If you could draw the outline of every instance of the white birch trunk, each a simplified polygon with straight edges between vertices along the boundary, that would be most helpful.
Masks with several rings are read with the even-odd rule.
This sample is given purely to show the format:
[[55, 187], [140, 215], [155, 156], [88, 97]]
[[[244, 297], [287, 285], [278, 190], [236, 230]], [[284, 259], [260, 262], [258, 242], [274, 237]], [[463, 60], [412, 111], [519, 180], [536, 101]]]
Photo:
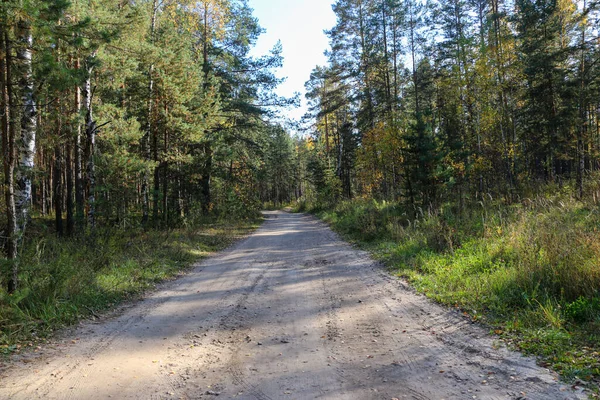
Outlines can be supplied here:
[[18, 164], [16, 170], [17, 186], [15, 192], [15, 199], [18, 236], [22, 236], [28, 220], [32, 193], [32, 178], [36, 145], [37, 113], [37, 107], [34, 97], [34, 88], [32, 68], [32, 55], [33, 39], [29, 23], [25, 21], [20, 21], [17, 28], [17, 59], [19, 79], [19, 89], [21, 94], [22, 108], [20, 137], [18, 143]]

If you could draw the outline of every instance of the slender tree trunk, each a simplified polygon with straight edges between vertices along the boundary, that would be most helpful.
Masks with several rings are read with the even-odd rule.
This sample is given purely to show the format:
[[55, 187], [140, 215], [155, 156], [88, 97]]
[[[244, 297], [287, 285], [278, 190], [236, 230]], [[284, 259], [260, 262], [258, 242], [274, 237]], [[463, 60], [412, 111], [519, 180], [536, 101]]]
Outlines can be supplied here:
[[177, 170], [176, 174], [177, 178], [177, 211], [178, 215], [182, 220], [185, 216], [185, 212], [183, 188], [181, 165], [178, 161], [177, 166]]
[[62, 237], [64, 233], [62, 211], [63, 211], [62, 204], [63, 191], [62, 176], [62, 156], [61, 152], [60, 145], [57, 144], [55, 149], [54, 162], [54, 196], [55, 214], [55, 218], [56, 232], [59, 237]]
[[329, 124], [329, 120], [328, 113], [325, 113], [324, 117], [325, 123], [325, 143], [326, 157], [328, 165], [328, 167], [330, 167], [329, 163], [330, 151], [330, 139]]
[[[580, 76], [579, 95], [579, 117], [577, 133], [577, 195], [580, 200], [583, 199], [584, 191], [583, 183], [585, 170], [585, 150], [584, 143], [588, 122], [586, 114], [587, 105], [585, 100], [586, 82], [585, 76], [586, 72], [585, 52], [586, 44], [586, 32], [587, 26], [585, 18], [581, 23], [581, 40], [579, 76]], [[586, 12], [587, 6], [587, 1], [583, 0], [583, 11]]]
[[388, 18], [386, 6], [386, 0], [382, 0], [382, 16], [383, 38], [384, 55], [385, 63], [385, 73], [386, 95], [386, 99], [387, 107], [389, 115], [393, 114], [392, 113], [392, 98], [391, 81], [389, 67], [389, 62], [388, 35], [387, 31], [388, 29], [387, 22]]
[[363, 8], [363, 0], [358, 0], [359, 33], [361, 44], [361, 69], [364, 75], [365, 91], [367, 102], [367, 111], [369, 119], [369, 128], [374, 128], [375, 124], [375, 119], [373, 95], [371, 87], [369, 55], [367, 47], [367, 43], [364, 11]]
[[393, 75], [394, 89], [393, 108], [394, 112], [398, 107], [399, 95], [398, 72], [398, 34], [395, 19], [395, 15], [393, 15], [394, 21], [392, 28], [393, 38]]
[[158, 140], [156, 131], [154, 129], [152, 137], [153, 159], [155, 163], [153, 185], [153, 223], [158, 226], [159, 220], [159, 211], [160, 205], [159, 201], [160, 193], [160, 173], [161, 165], [159, 161], [158, 146]]
[[515, 187], [514, 173], [515, 163], [511, 162], [510, 153], [510, 120], [512, 120], [513, 129], [513, 145], [516, 141], [516, 131], [515, 118], [509, 116], [507, 95], [505, 86], [506, 82], [504, 60], [503, 44], [500, 18], [501, 18], [499, 0], [492, 0], [491, 4], [492, 8], [493, 24], [494, 53], [496, 66], [496, 81], [499, 88], [498, 93], [501, 113], [499, 124], [502, 146], [503, 160], [505, 164], [507, 179], [511, 190]]
[[[154, 94], [154, 64], [151, 64], [148, 71], [149, 76], [148, 87], [147, 121], [147, 129], [142, 141], [142, 149], [143, 155], [148, 162], [151, 158], [151, 154], [150, 141], [154, 134], [153, 118]], [[146, 169], [143, 174], [142, 179], [142, 223], [146, 225], [149, 219], [150, 199], [149, 188], [150, 182], [149, 171]], [[152, 12], [149, 37], [151, 44], [154, 44], [154, 39], [157, 21], [158, 9], [159, 4], [157, 0], [153, 0], [152, 7]]]
[[[75, 112], [78, 117], [76, 125], [75, 151], [75, 162], [74, 166], [75, 170], [75, 191], [76, 213], [76, 223], [80, 229], [84, 224], [85, 213], [84, 208], [84, 197], [83, 160], [82, 126], [79, 117], [81, 115], [82, 103], [82, 90], [78, 85], [75, 90]], [[81, 68], [81, 63], [79, 58], [77, 58], [75, 68], [79, 71]]]
[[168, 226], [168, 188], [169, 187], [168, 176], [169, 168], [168, 163], [164, 162], [162, 170], [163, 180], [162, 207], [164, 227]]
[[[5, 196], [7, 216], [7, 235], [6, 257], [16, 264], [18, 245], [16, 215], [14, 179], [15, 155], [15, 143], [14, 130], [11, 125], [15, 122], [11, 120], [12, 92], [10, 88], [11, 84], [11, 69], [10, 64], [11, 58], [10, 53], [11, 49], [7, 32], [3, 30], [7, 27], [0, 27], [0, 85], [1, 95], [0, 102], [1, 106], [2, 144], [5, 190]], [[13, 267], [13, 273], [7, 287], [10, 294], [16, 290], [18, 279], [16, 267]]]
[[86, 66], [87, 71], [84, 92], [84, 104], [86, 116], [85, 119], [85, 124], [87, 143], [87, 154], [88, 158], [87, 169], [88, 199], [88, 223], [90, 228], [94, 230], [96, 223], [96, 199], [95, 195], [96, 187], [95, 164], [95, 150], [97, 127], [93, 114], [93, 95], [92, 80], [93, 68], [92, 64], [95, 54], [93, 54], [89, 59]]
[[46, 152], [44, 152], [44, 165], [48, 165], [47, 178], [44, 180], [46, 181], [47, 197], [47, 213], [50, 214], [54, 207], [54, 181], [53, 177], [54, 165], [52, 158], [48, 156]]
[[212, 201], [210, 188], [211, 182], [213, 155], [212, 147], [210, 142], [206, 142], [204, 146], [205, 161], [201, 180], [200, 185], [202, 201], [201, 205], [203, 214], [207, 215], [211, 209], [211, 205]]
[[37, 123], [37, 106], [34, 97], [34, 87], [32, 67], [32, 53], [33, 39], [29, 22], [22, 20], [18, 22], [17, 37], [18, 42], [17, 53], [18, 72], [22, 106], [21, 125], [21, 132], [19, 146], [19, 162], [17, 170], [17, 189], [15, 193], [15, 200], [17, 215], [18, 234], [23, 235], [29, 217], [29, 213], [32, 194], [32, 177], [34, 165]]
[[74, 210], [73, 197], [74, 186], [72, 158], [72, 139], [70, 137], [65, 150], [66, 152], [66, 161], [65, 159], [66, 167], [66, 205], [67, 221], [66, 232], [68, 236], [72, 236], [74, 234], [75, 226]]
[[415, 36], [416, 24], [413, 7], [412, 1], [409, 5], [409, 12], [410, 16], [409, 25], [410, 34], [409, 43], [411, 55], [412, 71], [412, 77], [414, 89], [415, 105], [415, 109], [417, 118], [420, 118], [420, 109], [419, 88], [417, 76], [416, 53], [417, 50], [416, 45], [416, 40]]
[[[204, 144], [204, 156], [205, 158], [200, 185], [201, 195], [201, 208], [204, 215], [207, 215], [210, 211], [212, 204], [211, 184], [213, 164], [213, 155], [212, 142], [209, 136]], [[203, 53], [203, 82], [205, 94], [209, 88], [210, 67], [209, 62], [209, 39], [208, 35], [209, 31], [208, 8], [208, 5], [205, 1], [204, 6], [204, 22]]]
[[[163, 176], [162, 178], [163, 182], [162, 205], [162, 209], [164, 226], [167, 227], [168, 225], [168, 190], [169, 184], [168, 180], [169, 166], [168, 162], [163, 160], [162, 171]], [[165, 129], [164, 134], [164, 147], [163, 149], [165, 156], [168, 154], [169, 138], [169, 133], [168, 129]], [[169, 111], [165, 106], [165, 114]]]
[[[29, 22], [22, 19], [17, 23], [16, 36], [17, 43], [16, 60], [16, 70], [18, 77], [18, 83], [21, 96], [21, 108], [20, 135], [18, 145], [19, 158], [16, 173], [17, 186], [14, 193], [16, 228], [14, 234], [17, 249], [25, 230], [29, 217], [29, 212], [32, 196], [32, 177], [35, 159], [35, 140], [37, 125], [37, 107], [34, 97], [34, 88], [32, 66], [32, 55], [33, 39]], [[14, 262], [11, 279], [8, 285], [8, 291], [12, 293], [18, 289], [18, 264]], [[10, 73], [9, 71], [7, 83], [9, 90], [9, 99], [13, 98], [12, 94]], [[15, 110], [14, 101], [11, 100], [9, 106], [11, 113]], [[10, 127], [15, 128], [16, 118], [11, 118]], [[13, 129], [13, 137], [16, 142], [16, 129]], [[14, 255], [16, 256], [17, 250], [13, 249]], [[7, 65], [11, 64], [9, 56]], [[10, 54], [10, 50], [6, 54]]]
[[[48, 180], [43, 178], [42, 183], [42, 215], [45, 216], [48, 214]], [[42, 162], [43, 165], [46, 162]]]

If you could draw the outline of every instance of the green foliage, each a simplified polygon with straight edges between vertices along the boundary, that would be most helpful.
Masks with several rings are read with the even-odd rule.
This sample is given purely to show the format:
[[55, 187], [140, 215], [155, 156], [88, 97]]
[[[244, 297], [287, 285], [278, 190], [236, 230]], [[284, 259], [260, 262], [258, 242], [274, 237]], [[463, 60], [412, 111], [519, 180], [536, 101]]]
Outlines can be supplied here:
[[580, 297], [575, 301], [566, 305], [564, 312], [566, 317], [578, 323], [593, 322], [597, 322], [600, 317], [600, 295], [592, 298], [586, 297]]
[[[327, 33], [331, 42], [328, 64], [315, 69], [306, 85], [310, 108], [308, 132], [317, 145], [312, 151], [341, 178], [345, 197], [358, 196], [404, 202], [413, 207], [438, 209], [448, 202], [462, 209], [467, 199], [481, 198], [484, 193], [514, 201], [539, 186], [575, 181], [579, 198], [583, 197], [583, 180], [594, 181], [588, 173], [598, 170], [596, 144], [600, 135], [598, 116], [600, 52], [597, 39], [600, 4], [596, 1], [576, 2], [572, 0], [544, 1], [518, 0], [514, 3], [454, 0], [412, 1], [338, 0], [332, 5], [338, 21]], [[344, 141], [343, 132], [349, 132], [353, 140]]]
[[259, 180], [259, 184], [261, 187], [261, 197], [263, 201], [271, 201], [276, 204], [280, 205], [291, 202], [295, 191], [297, 182], [294, 173], [295, 165], [297, 161], [294, 149], [294, 142], [288, 133], [282, 127], [274, 126], [270, 129], [265, 150], [264, 164], [261, 169]]
[[258, 197], [253, 193], [246, 192], [243, 187], [234, 188], [226, 184], [225, 186], [221, 187], [217, 184], [216, 192], [219, 200], [217, 208], [213, 211], [222, 219], [229, 220], [235, 220], [251, 218], [259, 218], [262, 206]]
[[[67, 215], [67, 234], [84, 233], [87, 224], [137, 226], [140, 219], [157, 227], [178, 226], [197, 202], [201, 202], [204, 215], [218, 209], [224, 215], [243, 217], [255, 213], [264, 194], [256, 189], [264, 173], [273, 176], [277, 168], [287, 173], [293, 160], [291, 139], [283, 129], [268, 122], [278, 109], [294, 103], [293, 99], [280, 98], [273, 91], [282, 80], [273, 72], [283, 64], [281, 44], [276, 45], [269, 54], [257, 58], [250, 53], [263, 31], [246, 0], [206, 1], [192, 4], [184, 0], [165, 3], [153, 0], [125, 3], [113, 0], [68, 3], [61, 0], [20, 2], [11, 0], [0, 4], [1, 58], [11, 64], [2, 63], [9, 85], [0, 84], [6, 91], [2, 101], [12, 95], [5, 107], [11, 108], [4, 126], [18, 126], [22, 111], [20, 96], [24, 79], [17, 54], [24, 41], [17, 38], [21, 21], [29, 25], [34, 44], [32, 85], [39, 114], [36, 136], [33, 210], [44, 215], [56, 213], [56, 229], [59, 235], [65, 234], [62, 219]], [[294, 184], [287, 175], [276, 178], [287, 202]], [[287, 153], [275, 158], [277, 150], [286, 146]], [[19, 154], [23, 145], [17, 140], [14, 154]], [[4, 129], [5, 140], [12, 135]]]
[[[308, 159], [306, 167], [308, 178], [314, 188], [314, 192], [310, 192], [314, 197], [312, 206], [321, 209], [328, 209], [336, 206], [341, 199], [343, 191], [341, 180], [327, 164], [321, 159], [313, 155]], [[304, 197], [301, 201], [307, 201], [307, 192]]]

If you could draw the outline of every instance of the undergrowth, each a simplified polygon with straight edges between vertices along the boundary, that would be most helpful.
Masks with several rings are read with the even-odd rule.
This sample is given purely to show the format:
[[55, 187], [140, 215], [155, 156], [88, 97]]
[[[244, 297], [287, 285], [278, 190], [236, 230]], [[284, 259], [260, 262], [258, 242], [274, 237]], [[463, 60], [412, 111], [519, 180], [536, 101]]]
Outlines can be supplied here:
[[562, 198], [542, 197], [515, 205], [506, 205], [488, 198], [459, 213], [449, 205], [431, 213], [416, 210], [417, 217], [409, 217], [404, 206], [395, 203], [359, 200], [340, 203], [333, 210], [316, 210], [317, 214], [346, 238], [369, 250], [399, 275], [408, 279], [418, 290], [439, 302], [459, 309], [471, 318], [487, 323], [492, 329], [524, 352], [539, 356], [542, 364], [560, 372], [566, 380], [583, 381], [596, 388], [600, 380], [600, 232], [600, 209], [595, 205], [587, 205], [566, 197]]
[[[39, 232], [26, 244], [19, 261], [20, 275], [20, 290], [10, 296], [0, 288], [0, 354], [7, 354], [25, 344], [32, 344], [46, 338], [56, 330], [86, 317], [95, 318], [99, 312], [112, 308], [120, 302], [138, 297], [161, 281], [171, 279], [192, 266], [197, 261], [232, 244], [235, 240], [257, 226], [259, 221], [255, 219], [237, 222], [206, 222], [198, 228], [187, 228], [165, 231], [135, 229], [126, 231], [114, 229], [98, 230], [93, 236], [63, 239]], [[8, 277], [10, 266], [4, 262], [0, 276]]]

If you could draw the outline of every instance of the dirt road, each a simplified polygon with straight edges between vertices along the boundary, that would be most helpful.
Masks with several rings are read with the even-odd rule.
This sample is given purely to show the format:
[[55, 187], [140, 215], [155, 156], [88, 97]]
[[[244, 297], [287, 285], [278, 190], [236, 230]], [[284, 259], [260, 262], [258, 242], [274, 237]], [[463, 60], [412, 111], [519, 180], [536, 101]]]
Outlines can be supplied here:
[[202, 263], [193, 273], [166, 285], [158, 292], [120, 315], [98, 323], [85, 323], [68, 338], [15, 362], [0, 378], [0, 399], [207, 399], [214, 398], [233, 399], [570, 399], [583, 397], [558, 383], [554, 375], [536, 366], [534, 361], [503, 349], [485, 332], [456, 313], [433, 304], [381, 270], [368, 256], [344, 243], [323, 224], [309, 216], [270, 211], [263, 227], [250, 237], [227, 251]]

